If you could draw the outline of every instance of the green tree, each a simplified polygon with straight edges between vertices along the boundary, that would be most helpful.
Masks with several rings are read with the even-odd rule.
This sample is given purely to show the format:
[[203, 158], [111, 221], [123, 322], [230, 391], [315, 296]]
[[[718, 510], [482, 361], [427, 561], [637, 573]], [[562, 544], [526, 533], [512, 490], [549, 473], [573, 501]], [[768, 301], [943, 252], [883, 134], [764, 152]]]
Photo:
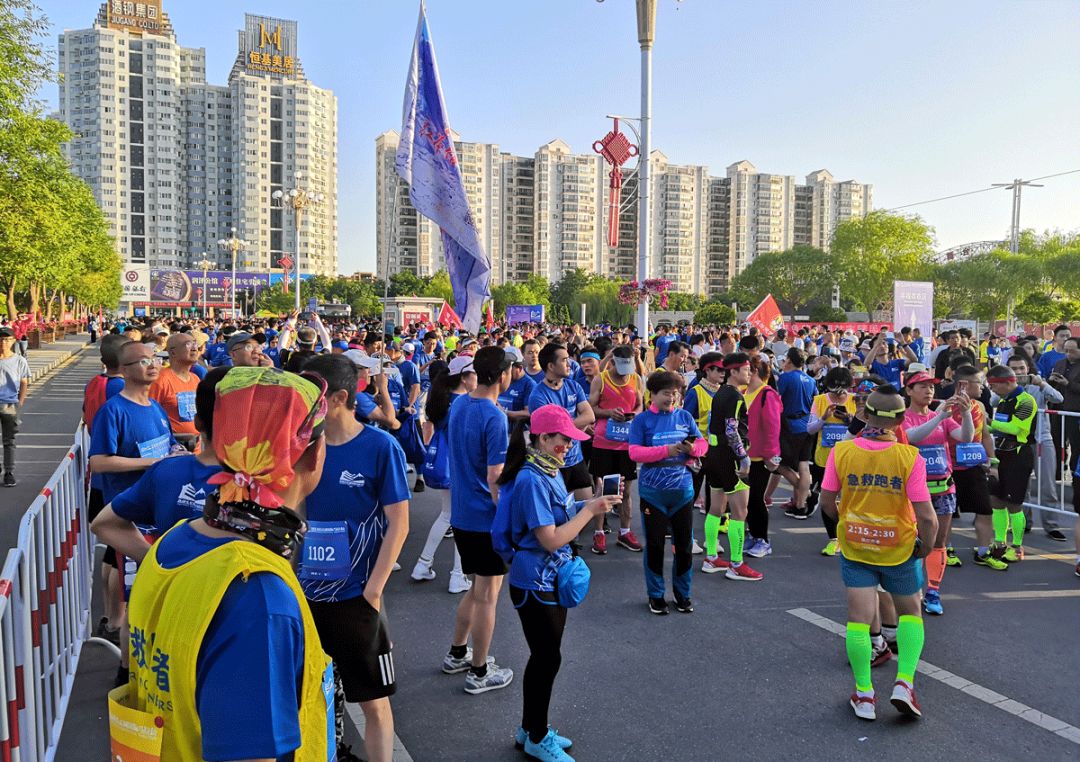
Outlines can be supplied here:
[[603, 278], [581, 268], [576, 268], [567, 272], [562, 279], [550, 287], [550, 300], [552, 306], [563, 306], [567, 308], [569, 314], [576, 314], [580, 307], [580, 302], [574, 304], [574, 295], [583, 290], [587, 286]]
[[420, 295], [442, 299], [446, 301], [452, 308], [455, 304], [452, 287], [447, 270], [439, 270], [429, 279], [427, 284]]
[[819, 249], [803, 244], [784, 251], [770, 252], [759, 255], [733, 281], [732, 290], [739, 297], [737, 301], [755, 305], [771, 292], [783, 310], [798, 311], [815, 300], [828, 301], [837, 278], [834, 257]]
[[407, 270], [402, 270], [390, 276], [390, 296], [418, 296], [422, 294], [427, 285], [426, 280]]
[[852, 297], [868, 314], [884, 306], [891, 301], [894, 279], [916, 279], [928, 270], [933, 243], [933, 230], [918, 218], [877, 211], [860, 218], [853, 218], [838, 224], [831, 243], [832, 260], [843, 291]]
[[706, 302], [700, 295], [688, 293], [671, 291], [667, 293], [668, 299], [668, 310], [677, 311], [694, 311], [700, 308]]
[[736, 314], [732, 307], [718, 301], [709, 301], [696, 310], [694, 317], [694, 323], [700, 325], [715, 325], [719, 326], [728, 325], [733, 325], [736, 321]]
[[1057, 299], [1045, 293], [1030, 293], [1015, 306], [1014, 313], [1016, 317], [1025, 322], [1044, 324], [1059, 321], [1062, 317], [1062, 303]]

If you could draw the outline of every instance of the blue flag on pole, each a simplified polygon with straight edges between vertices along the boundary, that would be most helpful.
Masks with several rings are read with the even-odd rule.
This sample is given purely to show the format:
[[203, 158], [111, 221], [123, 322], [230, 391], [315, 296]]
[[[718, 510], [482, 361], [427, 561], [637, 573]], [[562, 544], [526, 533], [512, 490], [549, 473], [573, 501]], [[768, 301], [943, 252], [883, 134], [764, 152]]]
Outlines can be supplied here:
[[456, 308], [466, 330], [476, 333], [480, 325], [482, 305], [489, 296], [491, 262], [481, 243], [471, 212], [457, 160], [441, 88], [435, 55], [427, 23], [425, 6], [421, 1], [420, 14], [404, 98], [401, 136], [396, 159], [396, 171], [409, 185], [410, 198], [416, 210], [440, 227], [449, 277], [451, 282]]

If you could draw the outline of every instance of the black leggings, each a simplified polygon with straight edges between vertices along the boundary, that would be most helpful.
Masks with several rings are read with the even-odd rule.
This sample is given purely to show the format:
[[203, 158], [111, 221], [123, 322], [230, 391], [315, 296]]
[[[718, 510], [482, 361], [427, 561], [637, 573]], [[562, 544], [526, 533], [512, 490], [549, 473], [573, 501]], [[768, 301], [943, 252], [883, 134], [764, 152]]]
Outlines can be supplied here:
[[526, 590], [510, 585], [510, 596], [519, 616], [530, 653], [522, 681], [523, 707], [521, 725], [534, 743], [539, 743], [548, 732], [548, 712], [554, 680], [561, 666], [561, 641], [566, 621], [567, 609], [555, 603], [555, 594]]
[[769, 521], [768, 509], [764, 501], [764, 495], [768, 485], [770, 474], [763, 460], [752, 460], [749, 475], [749, 487], [747, 521], [747, 530], [750, 536], [767, 542]]
[[[692, 481], [696, 501], [697, 495], [701, 492], [705, 479], [705, 473], [703, 469], [700, 469], [696, 472], [692, 472]], [[711, 490], [705, 484], [704, 495], [704, 504], [707, 511], [711, 509]]]
[[[820, 491], [826, 469], [811, 462], [810, 467], [812, 478], [812, 487], [811, 487], [814, 504], [816, 504], [820, 498]], [[837, 539], [837, 534], [838, 518], [831, 517], [824, 511], [820, 511], [821, 518], [829, 539]]]

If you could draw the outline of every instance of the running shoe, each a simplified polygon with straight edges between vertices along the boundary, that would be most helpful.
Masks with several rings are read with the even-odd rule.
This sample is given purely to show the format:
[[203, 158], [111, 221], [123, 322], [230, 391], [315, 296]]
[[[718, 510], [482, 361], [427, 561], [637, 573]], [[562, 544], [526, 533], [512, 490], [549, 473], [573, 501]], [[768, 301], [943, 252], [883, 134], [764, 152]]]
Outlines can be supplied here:
[[755, 539], [753, 545], [748, 549], [744, 551], [749, 556], [757, 558], [762, 558], [772, 554], [771, 544], [765, 540], [759, 539]]
[[607, 553], [606, 542], [606, 535], [601, 531], [595, 531], [593, 537], [593, 541], [591, 550], [594, 554], [603, 555]]
[[826, 546], [819, 552], [822, 556], [835, 557], [839, 551], [839, 543], [837, 538], [830, 538]]
[[444, 533], [443, 538], [446, 539], [452, 539], [454, 536], [454, 532], [453, 527], [448, 527]]
[[523, 748], [526, 756], [541, 762], [574, 762], [573, 758], [567, 754], [557, 740], [558, 736], [550, 729], [548, 733], [539, 744], [535, 744], [526, 736]]
[[759, 581], [763, 579], [763, 574], [750, 568], [745, 562], [738, 565], [729, 565], [724, 575], [728, 579], [743, 581]]
[[962, 561], [957, 555], [953, 546], [948, 544], [946, 547], [946, 566], [951, 567], [962, 567]]
[[916, 699], [913, 687], [904, 681], [898, 680], [895, 684], [890, 701], [897, 710], [908, 717], [917, 718], [921, 718], [922, 714], [921, 709]]
[[1080, 578], [1080, 562], [1078, 562], [1075, 569], [1075, 575]]
[[877, 667], [887, 663], [892, 659], [892, 655], [888, 642], [882, 639], [880, 646], [876, 645], [873, 646], [871, 662], [871, 667]]
[[692, 555], [700, 555], [704, 553], [704, 548], [694, 539], [692, 545], [692, 550], [691, 548]]
[[1024, 552], [1021, 546], [1008, 546], [1001, 559], [1008, 563], [1018, 563], [1024, 559]]
[[702, 564], [701, 571], [706, 574], [709, 574], [726, 571], [730, 567], [730, 563], [726, 560], [722, 559], [718, 557], [704, 559]]
[[425, 491], [426, 487], [425, 483], [422, 477], [418, 477], [414, 485], [413, 492], [416, 493], [421, 493]]
[[1053, 540], [1058, 541], [1066, 541], [1067, 539], [1066, 535], [1059, 529], [1055, 528], [1051, 529], [1047, 529], [1046, 532], [1047, 537]]
[[876, 709], [875, 705], [876, 701], [875, 697], [871, 696], [860, 696], [856, 693], [852, 693], [849, 703], [858, 718], [870, 721], [876, 720]]
[[691, 598], [682, 598], [676, 595], [675, 598], [675, 609], [681, 613], [691, 613], [695, 610]]
[[633, 552], [640, 552], [644, 549], [632, 531], [620, 534], [617, 540], [617, 545]]
[[[553, 734], [557, 745], [562, 749], [566, 749], [572, 747], [572, 741], [568, 738], [559, 735], [557, 730], [549, 727], [549, 734]], [[520, 750], [524, 748], [525, 744], [528, 739], [528, 735], [523, 727], [519, 726], [515, 734], [515, 747]]]
[[411, 579], [418, 582], [434, 580], [437, 575], [432, 568], [431, 563], [424, 562], [423, 560], [418, 560], [415, 565], [410, 575]]
[[974, 564], [981, 565], [996, 570], [1005, 571], [1009, 568], [1007, 563], [995, 557], [990, 551], [984, 555], [979, 554], [978, 549], [973, 549]]
[[943, 614], [943, 608], [941, 604], [940, 594], [938, 590], [931, 589], [927, 589], [922, 602], [924, 611], [928, 614], [939, 616]]
[[789, 516], [794, 518], [800, 509], [796, 508], [794, 502], [788, 501], [779, 507], [783, 508], [785, 515]]
[[744, 542], [743, 549], [744, 553], [748, 551], [752, 547], [753, 547], [756, 541], [754, 537], [747, 533], [744, 538]]
[[400, 563], [396, 562], [395, 562], [392, 567], [392, 571], [400, 571], [402, 567], [401, 567]]
[[470, 670], [466, 675], [464, 691], [472, 695], [476, 695], [506, 687], [513, 681], [514, 673], [510, 668], [499, 667], [493, 660], [487, 663], [485, 676], [478, 676]]
[[664, 598], [650, 598], [648, 605], [650, 613], [657, 615], [665, 615], [669, 614], [669, 606], [667, 602]]
[[472, 586], [472, 581], [464, 574], [460, 572], [452, 571], [450, 577], [448, 588], [449, 594], [461, 594], [469, 591]]
[[[442, 671], [447, 674], [456, 674], [467, 671], [471, 667], [472, 651], [470, 646], [466, 651], [465, 655], [460, 658], [454, 657], [448, 652], [444, 658], [442, 665]], [[490, 665], [494, 663], [494, 657], [488, 655], [486, 664]]]
[[800, 520], [806, 520], [813, 516], [818, 511], [818, 507], [815, 503], [814, 505], [808, 505], [799, 512], [792, 517]]
[[14, 487], [17, 483], [14, 475], [12, 471], [9, 470], [5, 472], [3, 479], [3, 487]]
[[94, 632], [94, 637], [101, 638], [119, 647], [119, 636], [120, 632], [119, 628], [112, 629], [108, 627], [108, 618], [102, 616]]
[[992, 556], [998, 559], [1002, 559], [1007, 548], [1005, 543], [994, 542], [989, 546], [989, 551]]

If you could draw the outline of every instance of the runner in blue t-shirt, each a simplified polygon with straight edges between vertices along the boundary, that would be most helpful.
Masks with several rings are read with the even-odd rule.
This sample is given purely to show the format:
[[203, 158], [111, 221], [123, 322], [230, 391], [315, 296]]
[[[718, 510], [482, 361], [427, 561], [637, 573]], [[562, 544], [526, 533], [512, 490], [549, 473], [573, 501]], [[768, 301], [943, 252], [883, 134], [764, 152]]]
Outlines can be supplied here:
[[[473, 369], [477, 378], [477, 386], [473, 391], [456, 399], [450, 409], [448, 429], [451, 494], [451, 522], [464, 573], [475, 575], [472, 589], [465, 593], [458, 609], [450, 648], [441, 667], [448, 675], [467, 671], [465, 691], [474, 694], [506, 687], [513, 678], [513, 671], [496, 665], [487, 659], [494, 628], [496, 604], [507, 566], [493, 549], [490, 531], [498, 495], [497, 482], [505, 462], [508, 438], [506, 417], [496, 404], [498, 397], [510, 384], [512, 359], [499, 347], [483, 347], [473, 357]], [[471, 653], [467, 643], [471, 634], [473, 644]]]
[[[528, 406], [530, 413], [547, 404], [556, 404], [566, 410], [581, 431], [595, 422], [595, 415], [588, 401], [588, 393], [570, 378], [569, 357], [564, 345], [553, 342], [548, 344], [541, 350], [538, 358], [545, 375], [543, 381], [537, 384], [529, 397]], [[567, 488], [578, 499], [585, 499], [591, 494], [593, 486], [587, 465], [584, 461], [580, 442], [573, 441], [567, 453], [563, 466], [560, 470]]]
[[513, 359], [512, 372], [512, 382], [506, 391], [499, 396], [498, 403], [499, 407], [503, 409], [511, 423], [529, 419], [528, 401], [537, 383], [527, 376], [524, 370], [524, 359], [522, 353], [516, 347], [506, 347], [505, 352]]
[[656, 354], [655, 359], [655, 365], [660, 366], [666, 357], [671, 343], [679, 338], [670, 334], [670, 327], [667, 325], [661, 325], [658, 329], [658, 333], [654, 340], [655, 350]]
[[353, 410], [358, 375], [356, 367], [344, 357], [325, 355], [311, 359], [304, 369], [323, 378], [327, 383], [326, 454], [320, 483], [306, 500], [308, 528], [298, 574], [318, 629], [323, 647], [335, 662], [347, 701], [359, 702], [366, 719], [365, 744], [370, 757], [386, 759], [392, 758], [394, 735], [389, 697], [396, 691], [391, 643], [382, 606], [383, 592], [408, 533], [409, 488], [403, 449], [389, 433], [356, 421]]

